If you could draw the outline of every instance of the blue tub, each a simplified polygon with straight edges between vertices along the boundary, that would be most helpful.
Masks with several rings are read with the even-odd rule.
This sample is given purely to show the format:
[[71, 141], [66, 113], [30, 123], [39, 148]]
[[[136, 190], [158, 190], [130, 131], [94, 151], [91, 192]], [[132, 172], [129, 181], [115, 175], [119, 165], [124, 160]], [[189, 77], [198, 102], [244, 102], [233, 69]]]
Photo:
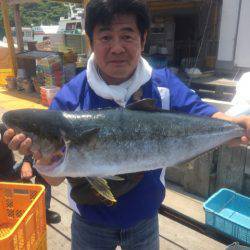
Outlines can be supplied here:
[[204, 207], [206, 216], [206, 224], [234, 238], [249, 245], [250, 245], [250, 198], [247, 197], [228, 189], [221, 189], [213, 195], [204, 203]]

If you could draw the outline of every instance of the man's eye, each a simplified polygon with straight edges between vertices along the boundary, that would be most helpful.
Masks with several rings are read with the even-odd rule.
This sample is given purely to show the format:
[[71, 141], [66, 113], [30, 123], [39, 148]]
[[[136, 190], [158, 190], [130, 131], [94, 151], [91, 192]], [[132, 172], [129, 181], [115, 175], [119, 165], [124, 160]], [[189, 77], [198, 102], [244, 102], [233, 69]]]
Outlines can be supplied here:
[[104, 42], [106, 42], [110, 40], [111, 38], [108, 36], [105, 36], [101, 37], [101, 40]]
[[128, 35], [124, 35], [123, 38], [123, 40], [128, 41], [132, 40], [132, 37]]

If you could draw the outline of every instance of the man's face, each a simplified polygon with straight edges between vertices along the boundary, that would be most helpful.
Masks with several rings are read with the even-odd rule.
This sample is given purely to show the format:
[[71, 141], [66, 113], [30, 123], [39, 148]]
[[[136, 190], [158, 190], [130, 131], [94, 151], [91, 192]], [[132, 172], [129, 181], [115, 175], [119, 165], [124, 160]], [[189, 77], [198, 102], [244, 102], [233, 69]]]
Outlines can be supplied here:
[[93, 35], [93, 39], [92, 48], [95, 55], [95, 62], [97, 66], [98, 66], [105, 81], [110, 84], [118, 84], [129, 78], [133, 73], [136, 68], [142, 51], [143, 51], [146, 37], [146, 33], [142, 42], [140, 33], [136, 23], [136, 18], [132, 15], [117, 15], [114, 19], [110, 26], [97, 25], [94, 29]]

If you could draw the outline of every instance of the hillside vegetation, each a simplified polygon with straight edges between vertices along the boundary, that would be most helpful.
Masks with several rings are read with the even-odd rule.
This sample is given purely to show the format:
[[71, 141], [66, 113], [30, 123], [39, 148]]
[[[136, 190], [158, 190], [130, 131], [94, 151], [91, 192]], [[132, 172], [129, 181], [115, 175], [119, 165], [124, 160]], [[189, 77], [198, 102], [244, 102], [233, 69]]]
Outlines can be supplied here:
[[[37, 26], [38, 25], [54, 25], [58, 24], [60, 17], [65, 17], [67, 16], [69, 11], [69, 7], [61, 3], [45, 0], [41, 1], [43, 2], [38, 3], [24, 4], [20, 6], [21, 18], [23, 28], [24, 27], [31, 27], [31, 25]], [[2, 11], [0, 11], [0, 39], [2, 39], [4, 35], [4, 31], [2, 15]], [[13, 10], [10, 7], [10, 18], [11, 26], [14, 26]]]

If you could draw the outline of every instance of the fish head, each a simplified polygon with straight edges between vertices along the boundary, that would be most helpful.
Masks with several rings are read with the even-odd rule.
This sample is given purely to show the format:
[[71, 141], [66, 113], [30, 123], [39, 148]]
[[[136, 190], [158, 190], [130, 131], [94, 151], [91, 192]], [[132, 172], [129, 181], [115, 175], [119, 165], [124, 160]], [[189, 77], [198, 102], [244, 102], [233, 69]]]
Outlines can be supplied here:
[[13, 129], [18, 131], [19, 132], [29, 132], [38, 133], [44, 131], [55, 121], [56, 117], [55, 117], [49, 112], [45, 110], [33, 109], [21, 109], [19, 110], [14, 110], [4, 113], [2, 119], [5, 125], [9, 128], [13, 128]]
[[8, 128], [12, 128], [13, 129], [17, 132], [18, 131], [25, 131], [28, 126], [28, 121], [30, 121], [33, 114], [35, 114], [34, 109], [33, 111], [23, 110], [10, 110], [12, 111], [5, 112], [2, 117], [2, 119], [4, 123]]
[[48, 150], [53, 151], [55, 147], [58, 147], [58, 144], [61, 144], [60, 121], [60, 113], [56, 111], [52, 111], [35, 109], [22, 109], [18, 110], [14, 110], [4, 113], [2, 119], [4, 123], [8, 128], [12, 128], [16, 133], [22, 133], [31, 138], [34, 144], [39, 144], [39, 148], [43, 149], [47, 152]]

